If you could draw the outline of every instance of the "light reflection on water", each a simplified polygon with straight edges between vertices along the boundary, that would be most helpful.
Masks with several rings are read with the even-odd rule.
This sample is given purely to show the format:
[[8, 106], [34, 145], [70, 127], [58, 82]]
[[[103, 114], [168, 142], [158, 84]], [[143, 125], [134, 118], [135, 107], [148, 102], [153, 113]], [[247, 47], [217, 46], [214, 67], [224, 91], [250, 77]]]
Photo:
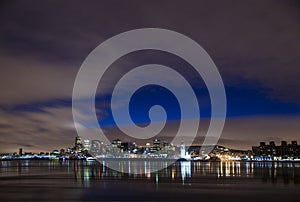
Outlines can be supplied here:
[[24, 177], [32, 177], [45, 176], [49, 178], [58, 177], [75, 180], [78, 185], [88, 187], [92, 181], [102, 180], [138, 180], [151, 181], [157, 183], [165, 183], [163, 182], [189, 184], [206, 178], [219, 180], [230, 179], [259, 179], [264, 183], [299, 184], [300, 184], [300, 163], [278, 162], [192, 162], [188, 161], [178, 162], [162, 170], [152, 173], [148, 172], [151, 167], [160, 166], [168, 163], [161, 161], [117, 161], [120, 171], [124, 166], [128, 166], [133, 173], [124, 173], [113, 170], [106, 167], [109, 162], [104, 161], [100, 163], [96, 162], [76, 161], [53, 161], [24, 160], [20, 161], [0, 161], [0, 178], [15, 177], [13, 178]]

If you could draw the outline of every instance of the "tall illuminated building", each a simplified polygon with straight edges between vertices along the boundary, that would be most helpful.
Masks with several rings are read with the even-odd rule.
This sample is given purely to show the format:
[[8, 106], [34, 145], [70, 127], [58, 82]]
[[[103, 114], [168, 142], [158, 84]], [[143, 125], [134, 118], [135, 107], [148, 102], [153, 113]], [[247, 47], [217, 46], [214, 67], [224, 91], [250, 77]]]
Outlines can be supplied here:
[[180, 156], [181, 158], [185, 158], [186, 154], [185, 144], [183, 142], [180, 146]]
[[75, 139], [75, 150], [80, 152], [81, 151], [83, 150], [83, 146], [81, 137], [77, 136]]
[[89, 151], [91, 147], [90, 140], [85, 139], [84, 141], [83, 139], [83, 150]]
[[91, 142], [90, 153], [95, 154], [101, 154], [101, 145], [103, 145], [103, 142], [102, 142], [98, 140], [92, 140]]
[[149, 153], [151, 150], [151, 144], [150, 143], [146, 143], [145, 148], [146, 153]]
[[159, 139], [154, 139], [153, 142], [153, 144], [150, 148], [150, 152], [153, 153], [157, 152], [157, 151], [161, 150], [161, 146], [160, 141]]
[[153, 146], [158, 148], [159, 146], [160, 148], [160, 140], [158, 139], [154, 139], [153, 142]]

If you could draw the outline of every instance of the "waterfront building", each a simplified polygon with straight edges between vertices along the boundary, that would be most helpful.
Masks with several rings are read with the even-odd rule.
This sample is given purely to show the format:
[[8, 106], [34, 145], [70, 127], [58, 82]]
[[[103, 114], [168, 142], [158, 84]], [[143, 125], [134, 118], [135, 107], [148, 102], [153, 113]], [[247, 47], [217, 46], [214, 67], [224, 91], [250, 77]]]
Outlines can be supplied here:
[[300, 147], [297, 143], [297, 141], [292, 141], [291, 144], [288, 144], [287, 141], [281, 141], [281, 145], [276, 145], [274, 141], [270, 141], [268, 145], [263, 142], [261, 142], [259, 146], [254, 146], [252, 147], [252, 151], [255, 156], [259, 156], [276, 157], [283, 157], [281, 158], [293, 157], [297, 158], [300, 157]]
[[186, 152], [185, 145], [183, 142], [180, 146], [180, 156], [181, 158], [185, 158], [186, 156]]
[[122, 142], [121, 145], [121, 149], [124, 151], [130, 152], [135, 151], [135, 150], [137, 147], [138, 146], [134, 143], [130, 142]]
[[86, 139], [84, 139], [83, 142], [83, 150], [88, 151], [89, 151], [91, 147], [90, 140]]
[[146, 153], [150, 153], [151, 144], [150, 143], [146, 143], [145, 147], [145, 151]]
[[83, 148], [82, 140], [81, 137], [77, 136], [75, 139], [75, 148], [73, 148], [77, 151], [81, 152]]
[[120, 139], [116, 139], [112, 141], [112, 147], [119, 148], [123, 147], [122, 146], [122, 141]]
[[154, 139], [153, 141], [153, 145], [150, 149], [151, 153], [157, 152], [157, 151], [161, 150], [161, 144], [159, 139]]
[[98, 140], [93, 140], [92, 139], [91, 144], [90, 152], [94, 154], [101, 154], [102, 152], [102, 147], [101, 147], [103, 144], [104, 143]]

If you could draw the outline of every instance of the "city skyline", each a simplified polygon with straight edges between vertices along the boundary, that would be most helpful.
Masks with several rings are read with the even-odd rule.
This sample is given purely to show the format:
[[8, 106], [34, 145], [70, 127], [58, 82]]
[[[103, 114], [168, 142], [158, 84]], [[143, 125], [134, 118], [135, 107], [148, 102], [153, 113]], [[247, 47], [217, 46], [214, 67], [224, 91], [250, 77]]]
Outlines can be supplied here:
[[[75, 130], [71, 109], [73, 84], [80, 65], [91, 51], [102, 42], [119, 33], [133, 29], [149, 27], [156, 27], [173, 30], [186, 35], [201, 45], [209, 54], [219, 70], [224, 83], [227, 97], [227, 116], [225, 126], [218, 144], [237, 149], [248, 148], [260, 141], [268, 142], [272, 140], [279, 142], [283, 140], [291, 141], [298, 140], [300, 129], [299, 59], [299, 37], [300, 33], [298, 11], [299, 4], [294, 1], [276, 2], [267, 1], [263, 3], [246, 4], [239, 2], [221, 2], [217, 5], [213, 2], [205, 2], [191, 1], [189, 7], [179, 1], [164, 1], [158, 7], [156, 2], [143, 3], [135, 1], [125, 3], [112, 1], [92, 2], [87, 3], [85, 9], [76, 1], [71, 4], [64, 2], [59, 4], [48, 1], [44, 2], [17, 2], [3, 1], [1, 6], [0, 27], [0, 91], [0, 152], [13, 152], [21, 147], [25, 150], [36, 151], [49, 150], [59, 144], [63, 147], [67, 147], [77, 134]], [[117, 138], [129, 140], [120, 133], [115, 124], [109, 106], [112, 87], [121, 74], [138, 65], [146, 63], [157, 63], [172, 67], [183, 74], [190, 80], [200, 104], [201, 117], [200, 128], [196, 138], [196, 142], [202, 142], [209, 123], [210, 113], [209, 96], [203, 81], [191, 71], [185, 62], [169, 54], [152, 51], [144, 51], [128, 55], [115, 62], [97, 92], [96, 106], [99, 123], [102, 126], [111, 140]], [[131, 107], [133, 121], [139, 125], [144, 125], [149, 122], [148, 111], [149, 107], [155, 104], [160, 104], [168, 110], [168, 128], [158, 137], [169, 141], [178, 127], [180, 116], [177, 102], [169, 92], [156, 86], [149, 88], [141, 88], [133, 97]], [[91, 127], [98, 123], [92, 123], [87, 127]], [[150, 13], [152, 7], [156, 11]], [[159, 71], [156, 75], [161, 76]]]
[[[56, 148], [51, 151], [41, 151], [36, 153], [29, 151], [24, 151], [23, 148], [19, 148], [18, 152], [14, 152], [10, 154], [21, 156], [24, 154], [50, 154], [54, 153], [62, 155], [66, 152], [71, 153], [78, 153], [88, 154], [94, 156], [97, 154], [93, 150], [97, 147], [108, 147], [120, 149], [121, 150], [117, 152], [123, 152], [125, 151], [130, 153], [136, 149], [146, 151], [150, 153], [155, 153], [163, 149], [169, 149], [172, 147], [179, 149], [184, 145], [185, 151], [194, 152], [202, 149], [209, 152], [209, 153], [213, 151], [213, 149], [204, 149], [213, 147], [216, 148], [220, 147], [229, 151], [247, 152], [251, 151], [252, 155], [261, 156], [276, 156], [279, 154], [282, 156], [290, 152], [295, 152], [297, 158], [300, 157], [300, 145], [298, 145], [298, 141], [294, 140], [289, 143], [285, 140], [282, 140], [279, 144], [275, 141], [263, 142], [259, 142], [259, 145], [252, 145], [250, 150], [248, 149], [238, 149], [233, 148], [225, 147], [219, 144], [213, 145], [206, 145], [194, 144], [186, 147], [183, 141], [180, 145], [174, 145], [169, 142], [155, 138], [150, 141], [145, 141], [141, 144], [137, 144], [136, 142], [124, 141], [117, 139], [112, 140], [110, 144], [105, 144], [100, 140], [92, 140], [84, 139], [80, 136], [76, 136], [74, 145], [64, 148]], [[9, 153], [3, 151], [0, 155], [4, 155]], [[286, 149], [290, 147], [292, 149]], [[96, 149], [99, 150], [100, 148]]]

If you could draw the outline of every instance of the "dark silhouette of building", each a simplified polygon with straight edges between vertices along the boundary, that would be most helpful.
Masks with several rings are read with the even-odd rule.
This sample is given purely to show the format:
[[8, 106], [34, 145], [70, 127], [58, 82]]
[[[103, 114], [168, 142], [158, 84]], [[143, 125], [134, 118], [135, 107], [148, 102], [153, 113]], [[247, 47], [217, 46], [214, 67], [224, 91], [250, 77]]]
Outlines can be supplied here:
[[131, 151], [135, 149], [136, 148], [137, 148], [136, 144], [131, 142], [122, 142], [121, 145], [121, 149], [122, 147], [123, 151]]
[[264, 142], [260, 142], [260, 146], [263, 147], [267, 146], [266, 145], [266, 143]]
[[120, 139], [116, 139], [112, 141], [112, 146], [117, 148], [121, 148], [122, 146], [122, 141]]
[[265, 142], [260, 142], [260, 145], [258, 146], [253, 146], [252, 149], [254, 155], [259, 156], [268, 156], [295, 157], [300, 157], [300, 147], [297, 143], [297, 141], [292, 141], [291, 144], [288, 144], [287, 141], [281, 141], [281, 145], [277, 146], [276, 145], [274, 141], [270, 141], [268, 146]]
[[22, 148], [19, 148], [19, 156], [22, 156], [23, 155], [23, 151]]
[[82, 151], [83, 150], [83, 146], [81, 137], [77, 136], [75, 139], [75, 150], [78, 151]]
[[150, 149], [150, 150], [152, 153], [157, 151], [161, 150], [161, 144], [159, 139], [154, 139], [153, 141], [153, 145]]

